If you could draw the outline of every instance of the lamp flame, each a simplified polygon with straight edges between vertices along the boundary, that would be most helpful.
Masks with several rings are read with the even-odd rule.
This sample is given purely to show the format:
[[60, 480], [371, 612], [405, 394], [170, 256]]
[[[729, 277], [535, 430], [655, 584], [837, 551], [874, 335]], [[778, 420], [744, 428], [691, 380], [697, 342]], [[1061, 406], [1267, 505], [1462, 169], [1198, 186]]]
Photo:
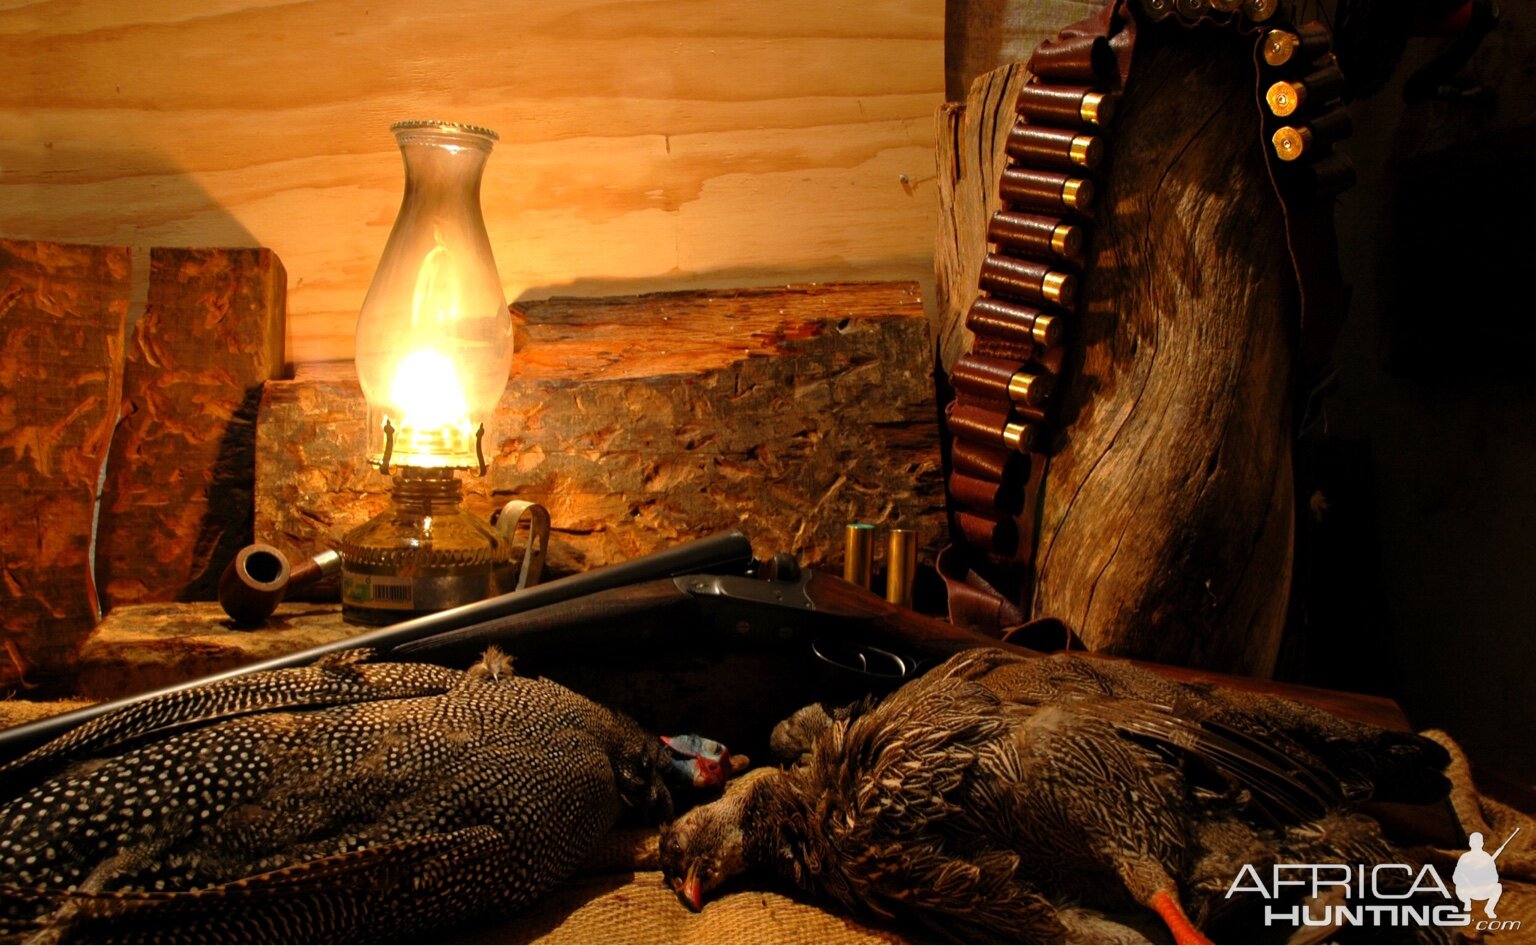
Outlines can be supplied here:
[[[427, 455], [473, 451], [473, 425], [469, 416], [470, 410], [455, 360], [435, 347], [419, 348], [402, 357], [395, 369], [389, 389], [389, 402], [403, 410], [398, 426], [396, 449], [405, 455]], [[461, 293], [452, 255], [439, 230], [434, 228], [434, 246], [424, 257], [417, 273], [410, 314], [410, 325], [417, 331], [445, 327], [459, 318]]]
[[469, 417], [469, 408], [452, 359], [434, 349], [420, 349], [403, 358], [396, 369], [391, 386], [390, 402], [404, 406], [405, 411], [398, 426], [396, 449], [405, 454], [426, 454], [472, 450], [473, 430]]

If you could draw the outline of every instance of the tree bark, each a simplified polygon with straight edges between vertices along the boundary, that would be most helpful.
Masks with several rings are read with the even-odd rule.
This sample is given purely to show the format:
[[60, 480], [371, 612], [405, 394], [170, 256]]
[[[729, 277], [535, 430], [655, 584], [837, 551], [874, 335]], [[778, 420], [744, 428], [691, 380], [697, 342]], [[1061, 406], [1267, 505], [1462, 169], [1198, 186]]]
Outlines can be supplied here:
[[0, 643], [0, 691], [34, 681], [28, 669], [50, 670], [65, 660], [96, 623], [99, 605], [90, 569], [92, 526], [99, 479], [120, 406], [124, 326], [129, 307], [131, 258], [127, 248], [0, 240], [0, 602], [5, 606]]
[[262, 383], [282, 374], [286, 277], [278, 257], [267, 249], [153, 249], [147, 307], [134, 332], [123, 380], [124, 418], [115, 435], [105, 483], [99, 530], [97, 569], [108, 608], [131, 602], [212, 599], [224, 564], [252, 540], [255, 422]]

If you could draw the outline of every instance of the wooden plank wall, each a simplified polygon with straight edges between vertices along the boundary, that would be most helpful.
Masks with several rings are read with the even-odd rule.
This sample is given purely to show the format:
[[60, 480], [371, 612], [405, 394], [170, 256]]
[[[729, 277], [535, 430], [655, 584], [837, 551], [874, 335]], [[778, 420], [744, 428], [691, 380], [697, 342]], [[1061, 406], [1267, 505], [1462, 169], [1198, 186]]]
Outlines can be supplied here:
[[140, 0], [132, 3], [39, 0], [0, 9], [0, 55], [8, 75], [0, 90], [0, 236], [143, 246], [264, 246], [276, 251], [290, 274], [288, 357], [295, 362], [351, 357], [355, 317], [400, 199], [403, 171], [387, 124], [401, 118], [439, 118], [487, 125], [503, 136], [488, 166], [482, 198], [508, 300], [845, 279], [930, 279], [935, 216], [934, 113], [943, 98], [944, 0], [554, 0], [516, 4], [486, 0]]

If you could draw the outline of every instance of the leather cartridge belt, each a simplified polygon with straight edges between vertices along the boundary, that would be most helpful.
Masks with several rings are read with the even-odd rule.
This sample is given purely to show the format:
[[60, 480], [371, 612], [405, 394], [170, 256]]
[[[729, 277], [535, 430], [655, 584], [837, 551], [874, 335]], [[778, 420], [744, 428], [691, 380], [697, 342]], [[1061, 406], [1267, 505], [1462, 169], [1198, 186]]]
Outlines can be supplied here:
[[[1041, 492], [1057, 427], [1057, 403], [1067, 348], [1072, 343], [1101, 173], [1107, 168], [1116, 111], [1130, 71], [1138, 20], [1225, 29], [1253, 40], [1257, 76], [1256, 95], [1271, 181], [1284, 209], [1288, 247], [1300, 287], [1301, 319], [1297, 328], [1298, 384], [1302, 394], [1322, 380], [1345, 298], [1332, 231], [1330, 196], [1354, 183], [1353, 166], [1331, 146], [1352, 131], [1343, 102], [1344, 85], [1327, 27], [1315, 22], [1294, 24], [1283, 0], [1111, 0], [1096, 14], [1037, 46], [1027, 64], [1032, 77], [1016, 98], [1017, 119], [1006, 140], [1006, 165], [998, 184], [1001, 207], [988, 222], [989, 250], [980, 267], [978, 295], [964, 322], [974, 337], [970, 350], [950, 367], [949, 380], [955, 394], [944, 415], [950, 441], [948, 490], [955, 543], [1012, 572], [1021, 589], [1017, 604], [1027, 606]], [[969, 613], [998, 608], [998, 593], [948, 553], [939, 565], [951, 588], [951, 614], [958, 620], [956, 596], [982, 592]], [[1003, 604], [1000, 621], [1022, 620], [1023, 612]]]

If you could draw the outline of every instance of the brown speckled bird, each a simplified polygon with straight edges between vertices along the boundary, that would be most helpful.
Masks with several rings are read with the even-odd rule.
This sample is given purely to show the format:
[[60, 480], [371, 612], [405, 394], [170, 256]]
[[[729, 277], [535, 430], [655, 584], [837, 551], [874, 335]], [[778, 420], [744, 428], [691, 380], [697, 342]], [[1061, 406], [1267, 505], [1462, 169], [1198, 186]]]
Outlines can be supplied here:
[[671, 797], [662, 779], [673, 754], [628, 719], [551, 682], [513, 676], [510, 660], [493, 649], [467, 673], [428, 665], [369, 663], [369, 651], [343, 652], [310, 667], [253, 674], [143, 702], [94, 721], [0, 770], [0, 937], [47, 941], [357, 941], [402, 935], [514, 910], [547, 890], [574, 869], [627, 808], [655, 822], [671, 816]]
[[1445, 794], [1444, 750], [1417, 736], [1358, 725], [1292, 701], [1175, 682], [1122, 662], [1073, 657], [1027, 658], [995, 648], [960, 653], [883, 700], [831, 716], [811, 706], [776, 731], [774, 750], [801, 761], [789, 770], [760, 769], [742, 778], [723, 799], [685, 814], [663, 832], [661, 852], [664, 875], [690, 906], [728, 877], [756, 867], [776, 873], [808, 891], [887, 918], [921, 922], [940, 934], [970, 941], [1124, 941], [1171, 933], [1179, 942], [1207, 942], [1186, 911], [1188, 894], [1197, 898], [1201, 920], [1216, 920], [1242, 857], [1261, 865], [1276, 858], [1384, 850], [1377, 824], [1350, 812], [1351, 803], [1370, 797], [1425, 800]]

